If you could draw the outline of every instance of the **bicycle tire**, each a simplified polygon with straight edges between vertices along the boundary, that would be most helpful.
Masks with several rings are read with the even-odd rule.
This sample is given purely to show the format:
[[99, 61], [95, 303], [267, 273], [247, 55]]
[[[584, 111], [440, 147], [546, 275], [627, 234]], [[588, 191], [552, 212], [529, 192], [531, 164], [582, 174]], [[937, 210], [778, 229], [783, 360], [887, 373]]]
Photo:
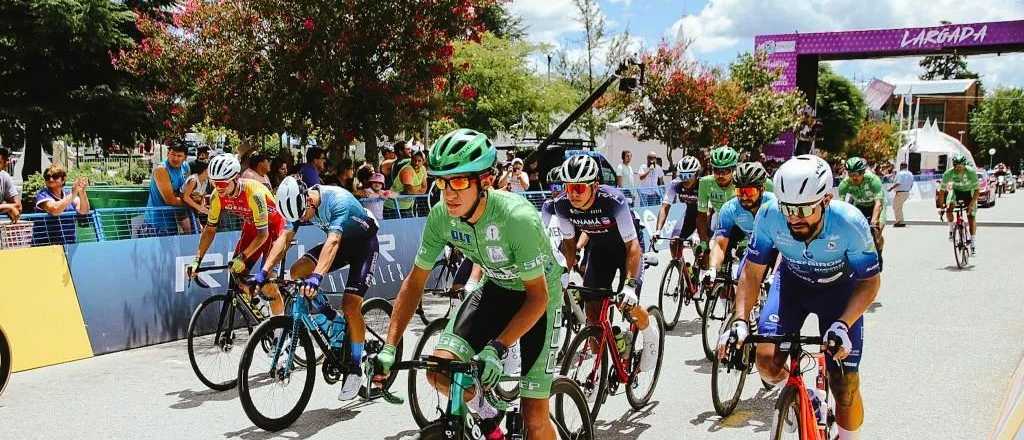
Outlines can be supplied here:
[[[244, 313], [236, 307], [232, 298], [227, 295], [222, 294], [209, 297], [198, 305], [191, 316], [187, 329], [187, 351], [190, 364], [197, 378], [206, 386], [216, 391], [227, 391], [237, 386], [237, 360], [227, 359], [231, 363], [226, 370], [226, 379], [219, 377], [213, 377], [215, 373], [201, 367], [197, 357], [196, 339], [210, 334], [202, 334], [202, 326], [210, 324], [206, 320], [216, 317], [217, 321], [215, 332], [220, 334], [223, 324], [222, 318], [227, 318], [231, 320], [238, 319], [240, 323], [245, 321], [247, 336], [251, 337], [253, 330], [253, 324]], [[227, 353], [230, 357], [230, 352], [236, 351], [235, 343], [228, 347], [226, 352], [220, 341], [213, 341], [214, 354]], [[207, 310], [220, 313], [208, 316], [202, 313]], [[224, 315], [224, 307], [230, 307], [232, 313]], [[230, 341], [234, 341], [234, 332], [232, 328]], [[216, 308], [219, 303], [220, 309]]]
[[[361, 306], [361, 310], [367, 330], [365, 335], [364, 348], [365, 356], [374, 355], [380, 352], [386, 343], [387, 333], [390, 326], [390, 317], [393, 311], [393, 306], [389, 301], [379, 297], [365, 300]], [[392, 372], [382, 385], [383, 389], [390, 389], [397, 377], [397, 372]], [[400, 340], [396, 345], [395, 360], [402, 360], [404, 341]], [[365, 384], [362, 390], [362, 395], [366, 395]]]
[[[301, 415], [308, 403], [313, 390], [316, 374], [316, 367], [296, 368], [295, 371], [304, 371], [306, 375], [302, 390], [294, 407], [280, 417], [269, 417], [261, 413], [254, 403], [251, 392], [255, 387], [250, 385], [250, 376], [249, 371], [252, 366], [253, 356], [258, 347], [262, 345], [259, 341], [265, 337], [274, 338], [275, 330], [281, 329], [281, 336], [286, 339], [291, 336], [293, 328], [293, 318], [289, 316], [275, 316], [265, 321], [256, 328], [253, 336], [246, 345], [238, 371], [238, 387], [239, 399], [248, 418], [258, 427], [267, 431], [275, 432], [290, 426]], [[306, 353], [307, 358], [312, 357], [313, 345], [308, 332], [304, 326], [300, 324], [297, 347]], [[275, 383], [270, 385], [263, 385], [279, 388]], [[278, 380], [272, 377], [271, 381]]]
[[9, 383], [12, 372], [12, 368], [13, 362], [11, 346], [9, 341], [6, 336], [5, 332], [0, 327], [0, 395], [2, 395], [6, 387]]
[[[595, 420], [608, 392], [607, 385], [609, 371], [607, 345], [603, 337], [603, 331], [600, 326], [592, 325], [581, 330], [576, 336], [571, 344], [561, 365], [560, 374], [576, 382], [586, 398], [588, 393], [596, 393], [593, 404], [590, 410], [591, 420]], [[597, 368], [597, 383], [586, 382], [579, 380], [579, 366], [575, 365], [576, 355], [581, 349], [592, 350], [584, 344], [593, 341], [598, 347], [597, 352], [594, 356], [595, 364], [594, 368]], [[575, 368], [574, 374], [569, 374]]]
[[770, 438], [774, 440], [781, 440], [786, 429], [783, 425], [787, 419], [787, 415], [792, 415], [792, 419], [796, 422], [796, 432], [791, 434], [788, 438], [799, 438], [801, 432], [803, 428], [803, 421], [800, 417], [800, 409], [797, 389], [791, 386], [786, 386], [780, 393], [779, 397], [776, 403], [771, 425]]
[[[420, 402], [421, 394], [418, 388], [420, 381], [426, 383], [426, 370], [410, 369], [408, 373], [408, 398], [410, 410], [415, 421], [419, 427], [424, 428], [433, 423], [442, 419], [449, 400], [441, 393], [428, 384], [423, 388], [431, 390], [436, 394], [437, 402], [434, 406], [435, 412], [431, 416], [427, 414]], [[432, 336], [439, 335], [448, 324], [448, 318], [441, 318], [430, 323], [424, 330], [411, 354], [411, 359], [415, 360], [426, 354], [426, 350], [432, 350], [428, 345]]]
[[[714, 287], [708, 296], [705, 308], [705, 317], [702, 322], [701, 330], [702, 338], [702, 345], [706, 359], [710, 361], [714, 358], [717, 349], [718, 337], [720, 333], [722, 325], [727, 321], [732, 311], [730, 305], [728, 298], [722, 298], [722, 292], [725, 287], [722, 283]], [[719, 306], [723, 307], [720, 313], [718, 310]]]
[[[554, 399], [554, 404], [550, 406], [553, 413], [551, 417], [554, 424], [560, 440], [591, 440], [595, 438], [593, 423], [585, 397], [578, 384], [567, 378], [558, 377], [552, 382], [550, 399]], [[581, 426], [577, 429], [572, 429], [567, 421], [566, 416], [579, 417]]]
[[[753, 362], [753, 344], [748, 344], [743, 347], [744, 352], [743, 357], [746, 364], [744, 369], [738, 370], [724, 371], [722, 363], [718, 356], [714, 356], [712, 363], [712, 373], [711, 382], [712, 402], [717, 414], [722, 417], [727, 417], [732, 414], [740, 399], [745, 383], [747, 375], [751, 373], [751, 366]], [[720, 374], [738, 374], [738, 381], [734, 385], [735, 388], [729, 393], [723, 394], [719, 387], [721, 381]], [[723, 400], [723, 397], [728, 397], [728, 400]]]
[[966, 224], [962, 224], [959, 229], [959, 233], [960, 237], [959, 240], [961, 244], [960, 250], [962, 259], [964, 263], [964, 267], [968, 266], [969, 264], [971, 254], [968, 236], [968, 227]]
[[964, 237], [964, 227], [961, 225], [956, 225], [954, 231], [954, 256], [958, 268], [963, 268], [968, 265], [967, 256], [964, 251], [967, 247]]
[[[637, 371], [639, 368], [639, 357], [636, 349], [637, 345], [636, 341], [640, 338], [639, 331], [633, 335], [632, 347], [634, 348], [631, 362], [633, 367], [628, 381], [626, 387], [626, 392], [627, 400], [633, 409], [639, 410], [646, 406], [652, 397], [660, 376], [662, 365], [664, 359], [665, 327], [661, 312], [656, 306], [650, 306], [647, 310], [651, 320], [648, 325], [657, 325], [659, 336], [658, 358], [654, 369], [650, 379], [650, 384], [648, 389], [642, 393], [638, 393], [637, 383], [638, 379], [642, 373]], [[642, 346], [640, 352], [644, 351]]]
[[[666, 330], [673, 330], [676, 326], [680, 317], [684, 301], [683, 296], [688, 294], [685, 279], [687, 278], [682, 275], [681, 266], [678, 260], [671, 260], [662, 277], [659, 290], [658, 305], [666, 314], [664, 325]], [[673, 278], [677, 280], [674, 293], [670, 283]], [[675, 304], [669, 304], [667, 300], [674, 296], [675, 300]]]

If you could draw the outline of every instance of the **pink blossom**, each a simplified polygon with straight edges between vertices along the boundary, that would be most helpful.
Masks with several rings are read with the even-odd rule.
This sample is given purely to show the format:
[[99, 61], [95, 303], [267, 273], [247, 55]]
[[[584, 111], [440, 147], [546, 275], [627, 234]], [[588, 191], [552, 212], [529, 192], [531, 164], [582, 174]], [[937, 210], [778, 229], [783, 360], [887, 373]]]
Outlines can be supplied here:
[[312, 18], [308, 17], [303, 21], [303, 26], [306, 30], [310, 32], [314, 30], [315, 24]]

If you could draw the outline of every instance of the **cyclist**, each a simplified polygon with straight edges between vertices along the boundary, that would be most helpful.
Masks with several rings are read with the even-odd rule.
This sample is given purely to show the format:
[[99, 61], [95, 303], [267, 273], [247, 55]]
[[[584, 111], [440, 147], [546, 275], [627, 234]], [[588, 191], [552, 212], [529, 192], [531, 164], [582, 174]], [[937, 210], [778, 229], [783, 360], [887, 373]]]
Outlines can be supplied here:
[[938, 195], [940, 202], [940, 209], [945, 208], [946, 218], [949, 223], [949, 240], [953, 241], [955, 224], [953, 215], [954, 201], [964, 203], [968, 206], [967, 213], [970, 229], [970, 235], [969, 244], [972, 254], [976, 254], [976, 217], [977, 203], [980, 192], [977, 172], [975, 168], [967, 165], [967, 157], [961, 153], [957, 153], [953, 159], [954, 167], [945, 171], [942, 178], [942, 187]]
[[[213, 157], [208, 166], [209, 176], [215, 188], [210, 204], [207, 223], [201, 234], [195, 260], [186, 267], [187, 276], [194, 277], [215, 237], [222, 209], [244, 220], [240, 236], [229, 264], [229, 270], [236, 275], [248, 273], [260, 258], [266, 256], [275, 240], [281, 235], [286, 223], [277, 208], [274, 196], [266, 186], [255, 180], [239, 178], [241, 167], [239, 161], [233, 154], [226, 153]], [[273, 315], [282, 315], [284, 307], [281, 297], [274, 292], [267, 292], [266, 296], [270, 299], [270, 308]], [[250, 287], [240, 280], [239, 285], [248, 295]]]
[[[560, 325], [558, 315], [562, 302], [559, 282], [560, 268], [555, 264], [553, 252], [536, 208], [522, 195], [490, 189], [482, 181], [490, 179], [497, 152], [486, 135], [470, 129], [457, 129], [434, 142], [428, 157], [429, 172], [443, 192], [443, 203], [437, 203], [429, 212], [414, 266], [405, 279], [398, 294], [385, 346], [377, 358], [385, 375], [395, 361], [395, 345], [401, 338], [420, 300], [430, 270], [446, 243], [457, 248], [484, 271], [484, 278], [479, 289], [469, 293], [441, 336], [434, 355], [466, 361], [477, 358], [483, 365], [481, 383], [486, 387], [492, 386], [501, 377], [506, 348], [519, 341], [523, 375], [520, 382], [523, 414], [529, 439], [555, 439], [554, 426], [550, 423], [548, 401], [554, 365], [555, 326]], [[482, 426], [488, 438], [503, 438], [497, 423], [497, 411], [474, 389], [464, 396], [469, 407], [484, 419]], [[428, 373], [428, 380], [442, 393], [448, 393], [447, 378]]]
[[858, 157], [851, 157], [845, 163], [847, 177], [840, 182], [838, 189], [838, 198], [854, 205], [864, 216], [870, 225], [874, 242], [880, 256], [882, 252], [884, 241], [882, 234], [885, 223], [885, 197], [881, 179], [876, 175], [868, 170], [868, 165], [865, 159]]
[[993, 173], [993, 177], [996, 179], [997, 191], [1000, 194], [1007, 192], [1008, 170], [1004, 163], [1000, 163], [995, 166]]
[[[271, 281], [269, 274], [285, 255], [301, 223], [310, 222], [325, 232], [327, 240], [310, 249], [290, 267], [291, 278], [304, 280], [300, 292], [308, 297], [315, 297], [325, 274], [350, 266], [341, 303], [350, 341], [351, 362], [339, 393], [338, 400], [350, 400], [357, 395], [361, 382], [360, 368], [365, 338], [365, 326], [361, 310], [363, 297], [367, 291], [379, 250], [376, 233], [378, 229], [377, 221], [350, 192], [340, 187], [323, 185], [309, 187], [291, 175], [282, 181], [277, 191], [278, 209], [289, 223], [287, 230], [277, 239], [262, 268], [254, 277], [256, 285], [265, 285], [263, 291], [279, 296], [277, 286]], [[318, 311], [331, 322], [337, 313], [326, 301], [322, 301]]]
[[[725, 258], [727, 250], [731, 247], [744, 248], [748, 237], [754, 232], [754, 219], [760, 208], [776, 200], [774, 194], [764, 190], [764, 182], [767, 177], [767, 172], [759, 162], [745, 162], [738, 165], [734, 181], [736, 188], [736, 197], [728, 201], [723, 205], [718, 217], [718, 223], [710, 249], [708, 267], [699, 279], [714, 281], [718, 270]], [[739, 267], [742, 272], [744, 260]]]
[[[585, 269], [583, 274], [583, 286], [597, 288], [610, 288], [616, 272], [624, 279], [622, 309], [635, 319], [643, 337], [643, 351], [640, 361], [640, 371], [650, 371], [657, 364], [658, 338], [656, 326], [651, 325], [648, 313], [638, 305], [638, 294], [641, 290], [643, 246], [638, 233], [637, 221], [623, 193], [615, 188], [597, 183], [600, 169], [597, 161], [592, 156], [576, 155], [568, 158], [562, 165], [561, 177], [565, 192], [553, 201], [554, 214], [562, 237], [561, 252], [570, 268], [575, 266], [577, 244], [575, 237], [577, 229], [587, 236]], [[598, 316], [600, 303], [595, 302], [586, 304], [587, 321], [593, 322]]]
[[710, 162], [712, 170], [712, 174], [701, 178], [698, 185], [697, 220], [697, 231], [700, 238], [700, 252], [708, 250], [708, 242], [715, 228], [715, 215], [726, 201], [734, 197], [735, 187], [733, 180], [734, 171], [738, 162], [739, 154], [732, 148], [728, 146], [720, 146], [710, 152]]
[[[698, 159], [693, 156], [685, 156], [677, 163], [677, 175], [667, 186], [656, 224], [654, 238], [660, 238], [660, 234], [668, 216], [671, 205], [678, 202], [683, 203], [683, 218], [675, 223], [671, 237], [676, 238], [686, 239], [693, 235], [697, 227], [698, 178], [702, 168]], [[670, 248], [673, 258], [678, 259], [682, 258], [682, 243], [671, 242]]]
[[[729, 336], [736, 336], [738, 348], [749, 334], [748, 318], [757, 299], [762, 279], [774, 249], [783, 255], [758, 322], [758, 332], [767, 335], [799, 333], [809, 312], [816, 314], [825, 341], [837, 338], [842, 342], [829, 356], [836, 362], [828, 362], [830, 385], [837, 403], [838, 440], [858, 439], [863, 419], [863, 404], [859, 389], [858, 369], [863, 347], [863, 314], [876, 297], [880, 283], [880, 267], [868, 224], [856, 208], [845, 202], [832, 200], [832, 172], [824, 160], [812, 155], [801, 155], [787, 161], [776, 171], [774, 186], [777, 200], [766, 203], [755, 216], [754, 231], [746, 256], [746, 262], [738, 283], [734, 319], [730, 331], [722, 334], [718, 344], [719, 356], [725, 357]], [[773, 385], [782, 383], [787, 379], [786, 354], [769, 343], [757, 347], [756, 363], [763, 382]]]

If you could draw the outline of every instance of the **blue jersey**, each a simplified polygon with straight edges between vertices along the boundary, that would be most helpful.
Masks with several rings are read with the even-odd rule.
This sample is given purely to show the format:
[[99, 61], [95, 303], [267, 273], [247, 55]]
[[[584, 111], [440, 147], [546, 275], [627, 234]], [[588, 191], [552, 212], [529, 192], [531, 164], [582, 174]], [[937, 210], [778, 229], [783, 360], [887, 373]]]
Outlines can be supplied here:
[[[320, 202], [315, 214], [310, 221], [313, 225], [319, 226], [325, 233], [338, 232], [344, 237], [364, 236], [376, 232], [377, 226], [376, 220], [359, 202], [350, 192], [340, 187], [317, 185], [309, 189], [319, 191], [320, 197]], [[288, 228], [292, 230], [297, 229], [297, 224], [291, 223]]]
[[867, 221], [857, 208], [845, 202], [832, 200], [824, 210], [822, 230], [810, 244], [794, 239], [788, 227], [787, 222], [776, 201], [769, 202], [760, 209], [755, 219], [754, 232], [746, 256], [751, 261], [758, 264], [767, 264], [772, 256], [772, 248], [776, 249], [782, 254], [786, 267], [792, 275], [806, 282], [814, 284], [830, 284], [847, 280], [851, 277], [855, 279], [867, 279], [879, 273], [880, 267], [878, 257]]
[[586, 211], [573, 208], [566, 194], [562, 194], [552, 202], [553, 213], [558, 222], [558, 227], [563, 237], [574, 237], [577, 230], [587, 233], [591, 240], [597, 241], [612, 240], [620, 240], [624, 243], [638, 238], [633, 213], [625, 196], [620, 190], [606, 185], [598, 185], [593, 205]]
[[[755, 214], [744, 208], [740, 202], [739, 198], [733, 198], [726, 202], [718, 213], [718, 228], [714, 231], [714, 236], [723, 236], [728, 237], [733, 227], [737, 227], [748, 237], [753, 233], [755, 222]], [[770, 202], [776, 201], [774, 194], [769, 192], [762, 192], [762, 195], [758, 211], [759, 212]]]

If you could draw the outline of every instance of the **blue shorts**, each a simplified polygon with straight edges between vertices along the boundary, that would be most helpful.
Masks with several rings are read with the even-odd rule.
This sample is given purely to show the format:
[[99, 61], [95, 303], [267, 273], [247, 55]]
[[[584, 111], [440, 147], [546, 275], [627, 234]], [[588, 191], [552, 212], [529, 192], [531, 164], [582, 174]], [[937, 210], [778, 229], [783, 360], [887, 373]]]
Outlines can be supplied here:
[[[379, 251], [379, 244], [376, 234], [371, 234], [366, 236], [349, 237], [345, 238], [332, 263], [328, 272], [336, 271], [348, 266], [349, 270], [345, 285], [345, 293], [363, 297], [369, 288]], [[319, 256], [324, 244], [322, 243], [306, 251], [303, 257], [312, 260], [314, 264], [318, 263]]]
[[[758, 330], [761, 335], [782, 335], [799, 333], [809, 313], [817, 315], [819, 322], [819, 332], [823, 335], [832, 324], [841, 317], [858, 281], [852, 279], [825, 286], [809, 285], [789, 274], [785, 264], [780, 264], [777, 270], [766, 301], [759, 318]], [[863, 316], [850, 326], [849, 336], [853, 345], [852, 353], [842, 362], [845, 372], [854, 372], [858, 371], [863, 349]], [[832, 361], [828, 362], [830, 370], [836, 367]]]

